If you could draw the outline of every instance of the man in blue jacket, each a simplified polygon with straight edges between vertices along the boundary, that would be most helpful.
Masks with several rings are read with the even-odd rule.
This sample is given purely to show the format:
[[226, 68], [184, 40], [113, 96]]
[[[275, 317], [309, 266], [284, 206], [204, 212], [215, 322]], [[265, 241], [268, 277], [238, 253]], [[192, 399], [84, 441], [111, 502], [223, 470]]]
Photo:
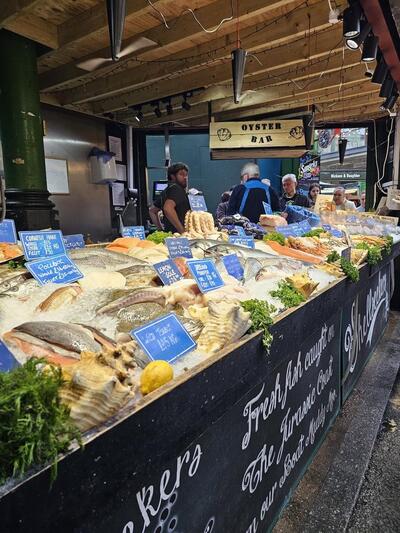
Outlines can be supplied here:
[[269, 204], [273, 212], [280, 211], [280, 205], [279, 198], [275, 190], [270, 186], [261, 182], [260, 171], [258, 165], [254, 163], [248, 163], [242, 168], [241, 175], [241, 179], [242, 183], [233, 189], [229, 202], [227, 213], [229, 215], [240, 214], [248, 218], [252, 223], [257, 223], [261, 214], [265, 214], [263, 202]]

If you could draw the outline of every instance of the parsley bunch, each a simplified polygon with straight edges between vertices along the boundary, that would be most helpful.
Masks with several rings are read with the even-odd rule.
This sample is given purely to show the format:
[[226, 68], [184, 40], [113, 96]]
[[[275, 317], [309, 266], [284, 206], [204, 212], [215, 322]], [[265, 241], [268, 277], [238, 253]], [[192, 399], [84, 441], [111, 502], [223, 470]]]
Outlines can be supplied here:
[[339, 260], [340, 260], [340, 256], [338, 252], [334, 250], [327, 256], [327, 262], [329, 263], [333, 263]]
[[361, 242], [356, 245], [356, 249], [360, 249], [367, 250], [368, 252], [366, 260], [369, 265], [375, 265], [380, 261], [382, 260], [382, 251], [379, 247], [374, 245], [370, 245], [364, 242]]
[[263, 240], [266, 241], [275, 241], [282, 245], [285, 245], [285, 237], [281, 234], [277, 232], [272, 232], [265, 235], [264, 234]]
[[283, 304], [285, 308], [289, 308], [297, 306], [305, 301], [305, 297], [288, 281], [280, 281], [278, 284], [278, 289], [270, 292], [271, 296], [279, 299]]
[[23, 365], [7, 373], [0, 372], [0, 484], [11, 476], [22, 476], [33, 465], [43, 465], [52, 461], [52, 480], [56, 478], [58, 454], [67, 450], [72, 440], [76, 438], [80, 443], [80, 434], [70, 420], [68, 408], [60, 402], [58, 392], [62, 382], [61, 368], [49, 366], [42, 370], [43, 363], [48, 364], [45, 360], [32, 358]]
[[344, 273], [353, 283], [359, 281], [359, 273], [358, 268], [351, 263], [351, 262], [344, 258], [340, 258], [340, 264], [341, 268]]
[[316, 229], [312, 229], [304, 234], [304, 237], [318, 237], [323, 233], [325, 233], [325, 230], [321, 228], [314, 228]]
[[259, 330], [263, 330], [263, 345], [266, 349], [268, 351], [272, 343], [273, 337], [268, 328], [272, 325], [273, 321], [271, 314], [276, 311], [275, 307], [269, 304], [265, 301], [254, 299], [241, 302], [241, 306], [245, 311], [250, 312], [250, 316], [252, 323], [250, 330], [251, 333]]

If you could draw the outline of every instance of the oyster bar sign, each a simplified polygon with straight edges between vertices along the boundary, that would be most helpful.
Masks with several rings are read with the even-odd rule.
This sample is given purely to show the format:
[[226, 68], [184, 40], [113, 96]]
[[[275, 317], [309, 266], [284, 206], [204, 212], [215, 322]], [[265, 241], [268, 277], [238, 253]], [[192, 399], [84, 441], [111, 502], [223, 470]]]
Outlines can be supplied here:
[[270, 121], [222, 122], [210, 122], [210, 149], [217, 149], [254, 148], [266, 147], [276, 148], [279, 147], [304, 147], [305, 143], [303, 123], [301, 119], [283, 120], [278, 121], [270, 119]]

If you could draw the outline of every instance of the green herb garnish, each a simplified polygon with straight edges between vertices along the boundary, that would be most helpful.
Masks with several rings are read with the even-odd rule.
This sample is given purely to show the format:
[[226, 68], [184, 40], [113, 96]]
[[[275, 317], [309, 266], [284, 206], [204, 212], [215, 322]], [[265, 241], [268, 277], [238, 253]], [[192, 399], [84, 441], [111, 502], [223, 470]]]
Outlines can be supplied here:
[[372, 245], [367, 244], [369, 243], [361, 242], [356, 245], [357, 250], [358, 249], [367, 250], [367, 256], [366, 260], [369, 265], [375, 265], [379, 263], [382, 259], [382, 251], [378, 246]]
[[288, 281], [280, 281], [278, 284], [278, 289], [270, 292], [271, 296], [279, 299], [283, 304], [285, 308], [289, 308], [297, 306], [305, 301], [305, 297]]
[[314, 228], [316, 229], [312, 229], [303, 235], [305, 236], [303, 237], [318, 237], [323, 233], [325, 233], [325, 230], [321, 228]]
[[348, 260], [344, 258], [340, 258], [340, 264], [341, 268], [344, 273], [352, 282], [356, 282], [359, 281], [359, 272], [356, 266], [355, 266]]
[[263, 338], [262, 340], [264, 348], [268, 351], [272, 343], [273, 337], [269, 330], [269, 328], [273, 321], [271, 314], [276, 311], [275, 307], [269, 304], [265, 301], [254, 299], [241, 302], [241, 305], [245, 311], [250, 312], [252, 324], [250, 332], [261, 330], [263, 331]]
[[391, 253], [393, 244], [393, 238], [391, 235], [387, 235], [382, 237], [385, 239], [385, 244], [383, 248], [384, 253], [388, 255]]
[[19, 258], [21, 259], [14, 260], [10, 260], [8, 263], [8, 268], [11, 270], [21, 269], [25, 267], [25, 259], [23, 258]]
[[264, 234], [263, 240], [266, 241], [275, 241], [282, 245], [285, 245], [285, 237], [281, 234], [277, 232], [272, 232], [265, 235]]
[[147, 236], [147, 240], [154, 242], [156, 244], [160, 244], [165, 242], [165, 239], [173, 236], [172, 232], [156, 231], [151, 234]]
[[[61, 403], [58, 392], [63, 381], [60, 368], [51, 366], [43, 359], [31, 358], [24, 365], [6, 373], [0, 371], [0, 483], [12, 476], [21, 476], [33, 465], [40, 466], [52, 461], [51, 477], [53, 482], [57, 473], [57, 459], [59, 453], [67, 450], [72, 440], [76, 438], [80, 444], [80, 433], [71, 422], [69, 415], [69, 409]], [[49, 365], [43, 370], [43, 364]]]
[[327, 262], [329, 263], [333, 263], [339, 260], [340, 260], [340, 256], [338, 252], [334, 250], [327, 256]]

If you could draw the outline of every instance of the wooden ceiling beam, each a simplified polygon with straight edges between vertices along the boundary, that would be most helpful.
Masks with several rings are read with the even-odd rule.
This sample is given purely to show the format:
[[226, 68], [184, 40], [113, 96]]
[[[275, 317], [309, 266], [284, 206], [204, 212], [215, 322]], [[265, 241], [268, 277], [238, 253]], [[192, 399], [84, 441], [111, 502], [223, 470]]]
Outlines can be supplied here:
[[0, 4], [0, 28], [7, 27], [7, 25], [24, 13], [28, 11], [36, 6], [42, 2], [42, 0], [3, 0]]
[[27, 10], [21, 12], [18, 16], [9, 20], [4, 26], [4, 28], [17, 34], [53, 49], [58, 48], [57, 26], [49, 23], [40, 17], [34, 15]]
[[[175, 72], [198, 68], [208, 63], [222, 59], [229, 59], [232, 49], [236, 47], [236, 33], [232, 33], [223, 37], [208, 41], [193, 48], [193, 36], [189, 31], [196, 31], [196, 35], [203, 35], [196, 23], [197, 31], [192, 27], [193, 21], [190, 27], [186, 24], [181, 26], [180, 33], [173, 38], [170, 32], [164, 30], [163, 41], [160, 41], [160, 32], [159, 28], [145, 32], [145, 36], [159, 43], [159, 47], [137, 54], [138, 61], [131, 61], [126, 65], [130, 68], [113, 74], [113, 76], [96, 79], [88, 83], [83, 87], [67, 91], [60, 98], [67, 103], [71, 103], [99, 98], [113, 94], [117, 94], [150, 82], [154, 82]], [[249, 51], [256, 51], [304, 36], [308, 29], [308, 13], [311, 13], [311, 27], [313, 32], [329, 27], [326, 2], [316, 5], [312, 11], [308, 8], [301, 8], [289, 10], [285, 23], [274, 23], [275, 18], [271, 20], [271, 25], [268, 29], [268, 43], [264, 31], [256, 31], [254, 26], [241, 32], [241, 41], [244, 48]], [[243, 2], [247, 9], [246, 19], [259, 16], [261, 12], [265, 15], [283, 5], [281, 0], [252, 0], [251, 5]], [[179, 43], [182, 51], [178, 53], [172, 54], [168, 51], [168, 46], [171, 42], [175, 45]], [[158, 63], [150, 62], [167, 56], [167, 61]], [[140, 65], [140, 61], [150, 61], [149, 64]], [[293, 0], [285, 0], [285, 4], [293, 3]], [[229, 29], [229, 23], [226, 24], [225, 31]], [[216, 16], [211, 19], [215, 22]]]
[[[342, 48], [342, 41], [340, 28], [335, 27], [318, 34], [318, 39], [313, 39], [311, 45], [302, 37], [294, 42], [263, 51], [257, 54], [257, 60], [250, 56], [246, 66], [246, 76], [261, 74], [278, 69], [282, 72], [284, 67], [288, 67], [299, 64], [305, 64], [310, 60], [316, 60], [328, 54], [333, 55]], [[232, 69], [230, 59], [222, 63], [214, 64], [194, 72], [190, 71], [182, 75], [165, 80], [160, 80], [144, 86], [134, 91], [129, 91], [129, 101], [133, 104], [159, 99], [167, 96], [192, 90], [197, 88], [232, 81]], [[98, 82], [96, 81], [91, 84], [92, 88], [86, 86], [60, 95], [60, 101], [66, 104], [77, 102], [88, 101], [98, 98], [100, 92]], [[116, 81], [114, 77], [109, 79], [99, 80], [103, 88], [100, 93], [109, 94], [107, 86], [116, 86]], [[351, 58], [354, 64], [360, 61], [358, 55], [347, 50], [346, 59]], [[322, 63], [318, 62], [311, 69], [324, 67]], [[271, 83], [276, 83], [276, 79], [271, 76]], [[329, 56], [329, 62], [334, 59]], [[341, 60], [336, 57], [336, 63]], [[98, 88], [93, 93], [94, 87]]]
[[384, 116], [386, 112], [382, 112], [377, 105], [372, 104], [358, 107], [359, 108], [351, 109], [347, 110], [344, 116], [341, 112], [317, 113], [316, 119], [316, 123], [319, 124], [327, 123], [331, 122], [346, 123], [350, 121], [363, 120], [370, 120], [377, 117]]

